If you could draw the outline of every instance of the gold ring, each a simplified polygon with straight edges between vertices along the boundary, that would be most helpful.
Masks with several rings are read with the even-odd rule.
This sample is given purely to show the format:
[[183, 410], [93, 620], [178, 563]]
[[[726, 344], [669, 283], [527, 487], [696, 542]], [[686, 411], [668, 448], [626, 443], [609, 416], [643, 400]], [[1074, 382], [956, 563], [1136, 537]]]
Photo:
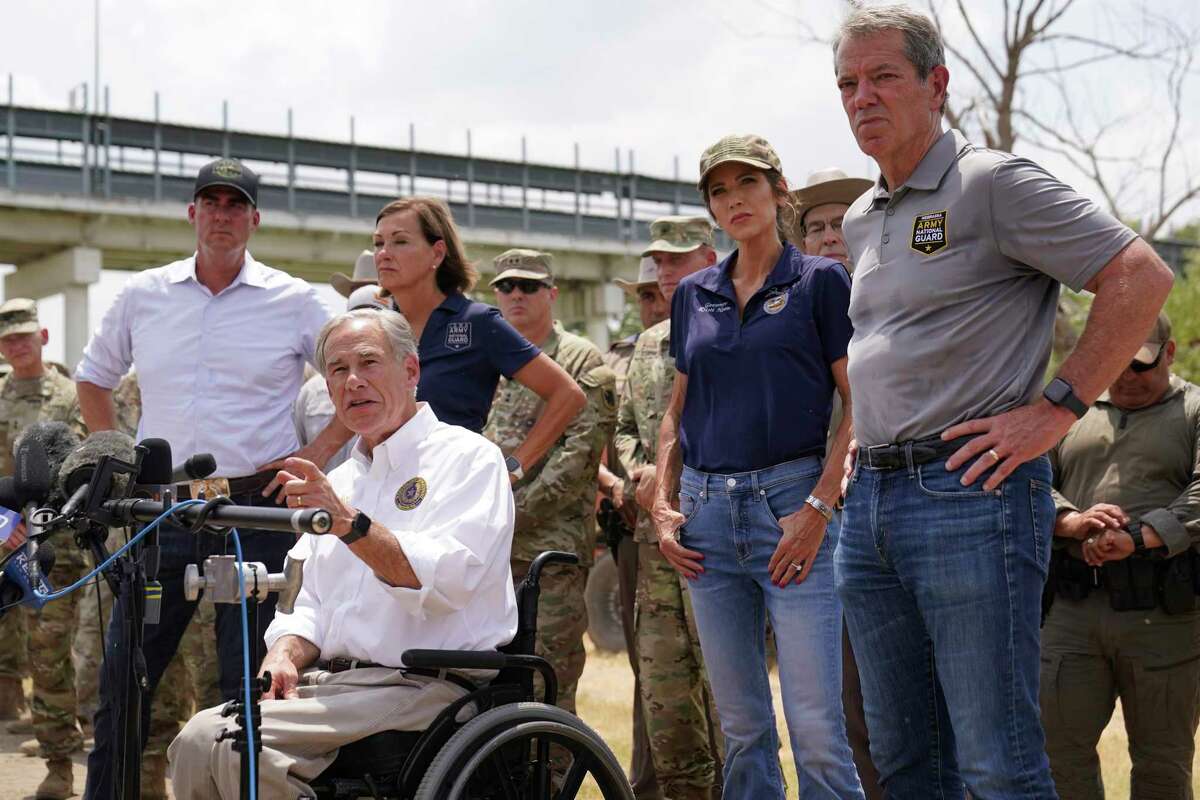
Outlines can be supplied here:
[[998, 462], [1002, 459], [997, 452], [993, 449], [988, 449], [987, 454], [991, 456], [994, 461]]

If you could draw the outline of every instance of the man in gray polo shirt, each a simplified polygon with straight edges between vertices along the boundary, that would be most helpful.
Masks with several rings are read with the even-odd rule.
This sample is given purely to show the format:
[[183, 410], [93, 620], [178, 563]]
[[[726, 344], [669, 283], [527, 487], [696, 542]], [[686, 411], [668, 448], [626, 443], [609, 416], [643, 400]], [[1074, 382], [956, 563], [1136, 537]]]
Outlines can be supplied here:
[[[1049, 462], [1044, 455], [1130, 361], [1149, 331], [1172, 283], [1172, 273], [1134, 233], [1027, 159], [975, 148], [956, 131], [941, 132], [941, 117], [949, 81], [940, 34], [928, 18], [900, 5], [855, 9], [843, 24], [834, 45], [837, 83], [855, 139], [882, 171], [876, 187], [851, 204], [842, 231], [856, 266], [849, 311], [855, 332], [848, 351], [858, 463], [848, 481], [841, 539], [836, 558], [838, 585], [861, 675], [873, 757], [888, 797], [962, 797], [964, 786], [977, 798], [1055, 798], [1038, 717], [1040, 599], [1055, 519]], [[1091, 317], [1075, 351], [1042, 393], [1060, 283], [1095, 293]]]

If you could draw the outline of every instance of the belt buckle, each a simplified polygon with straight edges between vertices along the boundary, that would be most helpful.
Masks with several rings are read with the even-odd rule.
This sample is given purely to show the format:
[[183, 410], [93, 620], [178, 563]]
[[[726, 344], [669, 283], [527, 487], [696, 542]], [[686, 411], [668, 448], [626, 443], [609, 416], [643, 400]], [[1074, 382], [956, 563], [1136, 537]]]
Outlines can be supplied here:
[[353, 668], [354, 660], [343, 657], [334, 657], [329, 660], [329, 672], [336, 673], [347, 671]]
[[195, 499], [212, 499], [213, 497], [230, 495], [230, 484], [227, 478], [209, 478], [207, 479], [194, 480], [189, 483], [190, 496]]
[[869, 465], [875, 466], [876, 451], [883, 451], [895, 449], [895, 445], [889, 444], [878, 444], [880, 445], [868, 446], [866, 449], [868, 456], [867, 460]]

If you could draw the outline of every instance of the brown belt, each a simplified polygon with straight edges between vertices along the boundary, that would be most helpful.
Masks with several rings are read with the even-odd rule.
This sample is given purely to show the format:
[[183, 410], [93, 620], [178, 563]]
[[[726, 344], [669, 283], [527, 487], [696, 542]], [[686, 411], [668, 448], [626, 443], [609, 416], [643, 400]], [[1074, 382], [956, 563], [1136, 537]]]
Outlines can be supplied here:
[[[229, 479], [229, 496], [247, 495], [259, 491], [271, 482], [278, 472], [274, 470], [266, 470], [252, 475]], [[183, 500], [192, 499], [190, 484], [177, 484], [175, 490], [177, 500]]]

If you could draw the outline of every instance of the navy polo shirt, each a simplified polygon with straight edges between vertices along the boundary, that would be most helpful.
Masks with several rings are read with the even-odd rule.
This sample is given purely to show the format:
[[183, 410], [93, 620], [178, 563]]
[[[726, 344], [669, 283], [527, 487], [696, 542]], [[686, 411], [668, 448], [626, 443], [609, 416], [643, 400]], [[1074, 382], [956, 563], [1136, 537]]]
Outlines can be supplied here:
[[500, 375], [511, 377], [540, 353], [539, 349], [524, 338], [502, 317], [498, 309], [483, 303], [471, 301], [457, 293], [448, 296], [432, 313], [422, 333], [419, 344], [420, 377], [417, 393], [417, 400], [428, 402], [439, 420], [477, 432], [482, 430], [490, 410]]
[[835, 385], [830, 365], [846, 356], [852, 329], [848, 316], [850, 277], [842, 265], [829, 259], [803, 255], [788, 243], [763, 285], [747, 302], [741, 320], [730, 274], [737, 257], [736, 251], [717, 265], [690, 275], [678, 285], [672, 303], [670, 351], [679, 372], [688, 376], [680, 432], [683, 462], [696, 470], [724, 474], [761, 469], [809, 455], [824, 455]]

